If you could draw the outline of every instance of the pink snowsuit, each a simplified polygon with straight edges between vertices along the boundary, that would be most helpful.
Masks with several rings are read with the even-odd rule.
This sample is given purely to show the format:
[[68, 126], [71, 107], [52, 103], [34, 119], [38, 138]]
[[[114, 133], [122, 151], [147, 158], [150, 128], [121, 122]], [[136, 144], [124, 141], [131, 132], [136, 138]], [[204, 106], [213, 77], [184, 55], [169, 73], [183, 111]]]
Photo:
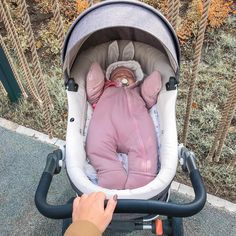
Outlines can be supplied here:
[[[156, 102], [158, 94], [161, 88], [161, 78], [159, 72], [155, 71], [148, 77], [143, 82], [140, 86], [136, 83], [127, 87], [116, 87], [111, 83], [104, 87], [104, 75], [99, 64], [93, 62], [87, 77], [87, 91], [88, 101], [92, 104], [96, 104], [89, 126], [87, 136], [86, 148], [88, 159], [96, 170], [98, 175], [98, 185], [110, 189], [131, 189], [140, 187], [145, 185], [154, 179], [157, 173], [157, 140], [154, 125], [148, 111]], [[126, 171], [117, 157], [117, 153], [124, 153], [128, 155], [128, 171]]]

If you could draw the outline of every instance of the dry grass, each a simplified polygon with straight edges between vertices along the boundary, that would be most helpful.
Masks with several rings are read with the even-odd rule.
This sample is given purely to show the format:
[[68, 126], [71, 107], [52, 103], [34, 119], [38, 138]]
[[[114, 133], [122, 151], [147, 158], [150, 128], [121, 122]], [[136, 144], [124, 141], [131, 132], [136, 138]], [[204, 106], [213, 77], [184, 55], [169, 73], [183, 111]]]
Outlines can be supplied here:
[[[53, 136], [60, 138], [65, 139], [66, 128], [67, 112], [67, 102], [66, 95], [64, 87], [64, 83], [61, 74], [61, 70], [59, 66], [59, 60], [55, 65], [50, 65], [50, 69], [47, 69], [47, 75], [45, 72], [45, 79], [52, 100], [54, 105], [54, 108], [51, 113], [51, 121], [53, 125]], [[35, 129], [42, 132], [47, 132], [45, 126], [44, 119], [42, 116], [42, 111], [38, 104], [31, 98], [26, 99], [22, 99], [17, 103], [11, 103], [6, 96], [3, 95], [2, 91], [0, 91], [0, 101], [1, 105], [0, 112], [0, 116], [24, 126]]]
[[[202, 59], [199, 70], [199, 73], [194, 94], [194, 101], [189, 130], [188, 141], [188, 145], [195, 153], [198, 160], [199, 167], [204, 178], [208, 192], [228, 199], [236, 203], [236, 171], [230, 168], [230, 162], [235, 154], [236, 150], [236, 126], [235, 122], [236, 116], [236, 112], [231, 123], [230, 131], [225, 142], [219, 163], [208, 163], [206, 159], [209, 149], [212, 145], [217, 125], [221, 117], [221, 112], [228, 95], [228, 90], [232, 80], [235, 75], [236, 49], [235, 28], [232, 30], [232, 25], [235, 25], [235, 18], [230, 18], [227, 24], [221, 30], [208, 30], [206, 36]], [[179, 94], [177, 102], [177, 114], [179, 135], [182, 131], [182, 128], [189, 82], [190, 72], [190, 63], [186, 58], [189, 58], [189, 55], [184, 55], [186, 59], [182, 64], [182, 71], [181, 84], [179, 88]], [[188, 180], [182, 175], [178, 175], [178, 180], [185, 182]]]

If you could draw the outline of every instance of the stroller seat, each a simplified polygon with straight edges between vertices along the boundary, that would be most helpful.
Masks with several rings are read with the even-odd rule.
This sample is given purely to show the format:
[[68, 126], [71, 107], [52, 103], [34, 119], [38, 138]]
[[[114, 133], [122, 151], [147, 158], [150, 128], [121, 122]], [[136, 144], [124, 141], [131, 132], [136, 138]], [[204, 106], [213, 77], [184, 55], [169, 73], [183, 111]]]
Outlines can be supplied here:
[[[67, 91], [69, 110], [66, 143], [66, 167], [69, 179], [77, 192], [88, 193], [96, 191], [101, 191], [106, 193], [107, 197], [117, 194], [120, 199], [149, 199], [155, 197], [169, 187], [170, 184], [175, 175], [178, 159], [176, 122], [175, 117], [175, 105], [177, 94], [177, 90], [167, 90], [167, 85], [170, 77], [175, 77], [177, 67], [173, 60], [172, 61], [163, 48], [157, 49], [144, 43], [133, 41], [135, 52], [135, 60], [139, 62], [145, 74], [149, 76], [155, 69], [160, 72], [162, 79], [162, 88], [155, 106], [158, 113], [159, 125], [159, 144], [160, 148], [159, 153], [160, 170], [155, 179], [145, 186], [136, 189], [116, 190], [106, 189], [96, 185], [89, 180], [85, 173], [86, 159], [84, 144], [85, 131], [92, 113], [92, 108], [88, 103], [86, 98], [85, 83], [87, 74], [90, 67], [93, 62], [98, 62], [104, 70], [107, 68], [107, 53], [110, 42], [103, 43], [85, 50], [77, 56], [71, 69], [70, 75], [78, 86], [78, 91]], [[118, 40], [119, 50], [122, 51], [129, 41], [125, 40]]]

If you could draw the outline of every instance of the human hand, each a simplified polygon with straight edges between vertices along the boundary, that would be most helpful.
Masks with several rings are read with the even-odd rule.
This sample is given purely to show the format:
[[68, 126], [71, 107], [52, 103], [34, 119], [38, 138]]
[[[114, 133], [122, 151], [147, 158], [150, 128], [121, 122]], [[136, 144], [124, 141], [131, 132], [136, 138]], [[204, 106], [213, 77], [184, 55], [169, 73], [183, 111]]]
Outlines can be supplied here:
[[105, 194], [101, 192], [96, 192], [88, 195], [84, 194], [80, 197], [75, 198], [73, 205], [72, 221], [74, 222], [78, 220], [86, 220], [91, 222], [98, 228], [101, 233], [103, 233], [109, 224], [112, 219], [112, 216], [116, 206], [117, 202], [117, 195], [114, 195], [113, 198], [109, 199], [106, 208], [104, 209]]

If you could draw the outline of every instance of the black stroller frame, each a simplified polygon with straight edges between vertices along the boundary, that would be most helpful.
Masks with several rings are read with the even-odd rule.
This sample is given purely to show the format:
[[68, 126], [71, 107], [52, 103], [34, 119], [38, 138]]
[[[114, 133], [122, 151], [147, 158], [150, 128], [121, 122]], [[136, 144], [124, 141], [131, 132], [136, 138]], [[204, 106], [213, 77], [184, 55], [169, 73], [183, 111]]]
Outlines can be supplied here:
[[[180, 235], [175, 233], [171, 230], [175, 230], [182, 225], [173, 225], [175, 224], [182, 224], [180, 220], [175, 217], [187, 217], [192, 216], [199, 212], [204, 207], [206, 200], [206, 193], [202, 178], [195, 162], [195, 158], [193, 153], [184, 147], [182, 147], [180, 157], [183, 171], [188, 173], [190, 178], [195, 195], [194, 201], [186, 204], [180, 204], [151, 200], [138, 200], [124, 199], [118, 200], [116, 210], [115, 208], [115, 213], [138, 213], [154, 215], [161, 215], [169, 217], [163, 223], [163, 235]], [[62, 159], [62, 151], [59, 149], [48, 155], [46, 165], [41, 177], [35, 196], [35, 203], [40, 213], [46, 217], [54, 219], [64, 219], [71, 218], [72, 214], [72, 198], [71, 202], [64, 205], [51, 205], [47, 203], [47, 195], [54, 175], [59, 174], [61, 170], [60, 163]], [[147, 222], [141, 219], [123, 222], [121, 226], [119, 222], [111, 222], [110, 228], [116, 230], [129, 231], [147, 229], [151, 229], [155, 234], [156, 230], [155, 220]], [[172, 221], [172, 227], [170, 224]]]
[[[195, 162], [195, 158], [194, 153], [183, 146], [179, 148], [179, 161], [184, 172], [188, 173], [195, 195], [194, 200], [188, 203], [182, 204], [173, 203], [168, 201], [168, 192], [170, 185], [158, 195], [158, 200], [153, 198], [148, 200], [136, 199], [118, 199], [115, 213], [138, 214], [145, 214], [145, 216], [130, 220], [120, 220], [113, 219], [108, 228], [115, 231], [130, 232], [136, 230], [150, 230], [157, 235], [183, 235], [183, 226], [182, 217], [189, 217], [199, 212], [204, 207], [206, 200], [206, 191], [199, 171]], [[160, 22], [157, 26], [163, 28], [164, 32], [168, 32], [170, 42], [175, 46], [169, 45], [170, 51], [174, 56], [174, 60], [179, 65], [180, 57], [180, 53], [178, 40], [171, 26], [165, 18], [157, 11], [146, 4], [134, 1], [126, 0], [121, 1], [117, 0], [105, 1], [90, 8], [79, 16], [69, 31], [65, 41], [62, 55], [62, 59], [65, 64], [67, 48], [70, 47], [72, 54], [68, 57], [73, 58], [76, 56], [73, 43], [70, 39], [72, 33], [78, 23], [93, 11], [99, 16], [99, 8], [112, 7], [117, 6], [123, 9], [124, 6], [137, 9], [139, 18], [143, 13], [145, 18], [150, 12], [150, 22], [152, 17], [158, 17]], [[47, 203], [47, 197], [50, 186], [54, 176], [60, 173], [63, 161], [65, 161], [61, 150], [59, 149], [48, 155], [45, 168], [40, 179], [35, 195], [35, 204], [40, 213], [46, 217], [54, 219], [70, 219], [72, 215], [72, 203], [74, 198], [70, 199], [65, 205], [51, 205]], [[108, 38], [106, 29], [110, 28], [109, 23], [105, 19], [103, 23], [106, 24], [105, 28], [99, 28], [101, 23], [97, 22], [92, 26], [97, 29], [90, 29], [88, 23], [85, 30], [78, 31], [78, 38], [81, 38], [80, 44], [76, 43], [80, 50], [85, 50], [95, 43], [101, 44], [110, 40], [121, 40], [122, 36], [117, 38], [117, 34], [113, 34], [111, 39]], [[145, 26], [137, 25], [134, 26], [130, 25], [125, 30], [134, 28], [129, 35], [126, 31], [120, 31], [121, 36], [124, 32], [127, 37], [125, 40], [135, 40], [141, 42], [147, 41], [152, 47], [159, 47], [161, 43], [165, 39], [155, 40], [155, 34], [160, 32], [154, 28], [153, 24], [147, 21]], [[68, 75], [68, 70], [64, 68], [65, 83], [67, 91], [72, 92], [76, 92], [79, 86], [73, 78]], [[177, 64], [175, 73], [175, 77], [170, 77], [166, 85], [166, 91], [176, 90], [179, 82], [179, 70]], [[79, 196], [83, 193], [71, 182], [72, 186]], [[88, 35], [94, 35], [94, 41], [89, 38]], [[124, 17], [126, 24], [132, 24], [128, 20]], [[98, 37], [100, 32], [104, 37]], [[144, 38], [143, 32], [147, 32]], [[141, 12], [144, 7], [145, 13]], [[121, 26], [119, 21], [119, 28]], [[116, 21], [113, 19], [113, 23]]]

